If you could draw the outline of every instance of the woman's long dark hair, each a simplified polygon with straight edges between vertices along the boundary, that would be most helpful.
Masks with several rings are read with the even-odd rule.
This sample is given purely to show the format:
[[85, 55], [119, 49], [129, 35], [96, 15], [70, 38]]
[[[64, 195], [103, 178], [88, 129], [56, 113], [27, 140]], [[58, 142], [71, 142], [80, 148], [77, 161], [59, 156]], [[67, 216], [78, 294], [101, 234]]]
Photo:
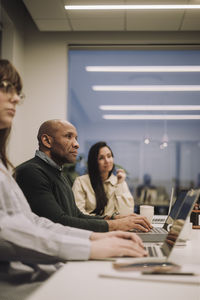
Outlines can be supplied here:
[[[106, 143], [101, 141], [95, 144], [90, 148], [88, 156], [88, 172], [91, 184], [95, 193], [96, 201], [96, 207], [93, 212], [97, 215], [102, 215], [104, 212], [105, 206], [107, 205], [108, 199], [105, 192], [99, 169], [98, 162], [98, 158], [99, 152], [101, 148], [106, 147], [111, 151], [112, 157], [113, 155], [112, 151], [110, 148]], [[110, 176], [113, 170], [113, 169], [109, 172], [109, 176]]]
[[[22, 89], [22, 82], [21, 78], [19, 74], [15, 68], [9, 61], [4, 59], [0, 59], [0, 83], [3, 81], [7, 81], [13, 85], [18, 93], [20, 93]], [[12, 167], [14, 167], [12, 165], [9, 161], [7, 157], [6, 150], [7, 142], [11, 129], [12, 128], [6, 128], [4, 129], [0, 129], [0, 157], [4, 165], [5, 165], [7, 169], [9, 165]]]

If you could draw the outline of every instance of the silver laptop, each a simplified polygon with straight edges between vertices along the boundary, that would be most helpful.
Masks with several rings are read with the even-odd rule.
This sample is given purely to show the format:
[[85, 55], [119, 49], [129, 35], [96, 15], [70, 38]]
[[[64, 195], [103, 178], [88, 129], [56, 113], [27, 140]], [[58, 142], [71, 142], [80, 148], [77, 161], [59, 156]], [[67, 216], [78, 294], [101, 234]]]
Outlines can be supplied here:
[[152, 224], [155, 225], [153, 224], [159, 225], [161, 224], [162, 225], [164, 224], [171, 211], [172, 206], [173, 202], [174, 192], [174, 188], [172, 187], [170, 198], [168, 213], [167, 215], [154, 215], [153, 217]]
[[187, 192], [188, 191], [181, 191], [171, 209], [170, 213], [167, 218], [163, 226], [161, 227], [156, 227], [152, 228], [149, 232], [135, 232], [139, 235], [143, 242], [163, 242], [165, 239], [167, 235], [171, 225], [176, 218], [177, 218], [178, 214], [183, 207], [184, 202], [186, 198]]
[[200, 189], [195, 190], [190, 190], [187, 194], [184, 201], [183, 205], [176, 218], [171, 226], [170, 230], [167, 235], [163, 244], [160, 246], [153, 244], [147, 244], [146, 249], [149, 255], [148, 257], [136, 258], [123, 258], [116, 260], [115, 265], [119, 267], [131, 266], [131, 264], [146, 264], [154, 262], [157, 263], [164, 263], [168, 261], [177, 242], [181, 232], [184, 226], [186, 219], [190, 214], [196, 201], [197, 201], [200, 194]]

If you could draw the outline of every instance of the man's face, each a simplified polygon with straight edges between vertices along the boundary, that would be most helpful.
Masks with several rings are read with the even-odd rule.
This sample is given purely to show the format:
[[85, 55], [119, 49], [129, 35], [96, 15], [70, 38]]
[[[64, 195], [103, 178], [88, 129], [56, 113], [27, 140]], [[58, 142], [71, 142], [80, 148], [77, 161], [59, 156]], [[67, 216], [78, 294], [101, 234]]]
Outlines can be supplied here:
[[52, 138], [50, 154], [52, 159], [59, 165], [61, 166], [65, 163], [75, 163], [78, 152], [79, 145], [77, 141], [77, 132], [75, 128], [72, 124], [63, 121], [58, 123], [57, 129], [53, 135]]

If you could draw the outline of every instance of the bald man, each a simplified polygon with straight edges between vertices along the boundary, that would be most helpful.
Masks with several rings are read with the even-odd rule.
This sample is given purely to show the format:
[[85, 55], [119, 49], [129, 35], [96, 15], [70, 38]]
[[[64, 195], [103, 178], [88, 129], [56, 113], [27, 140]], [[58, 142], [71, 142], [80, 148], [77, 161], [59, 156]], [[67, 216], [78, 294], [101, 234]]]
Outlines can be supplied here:
[[70, 183], [62, 173], [62, 166], [66, 163], [75, 163], [79, 146], [77, 139], [77, 132], [75, 127], [70, 123], [64, 120], [49, 120], [42, 124], [38, 132], [38, 136], [39, 150], [37, 150], [34, 158], [22, 164], [16, 168], [16, 180], [23, 191], [30, 205], [33, 212], [40, 216], [48, 218], [54, 222], [73, 227], [90, 230], [97, 232], [104, 232], [116, 230], [121, 230], [126, 231], [134, 229], [138, 229], [144, 231], [149, 231], [151, 226], [146, 218], [134, 214], [124, 217], [117, 216], [117, 220], [107, 220], [102, 217], [85, 215], [79, 210], [75, 203], [74, 197]]

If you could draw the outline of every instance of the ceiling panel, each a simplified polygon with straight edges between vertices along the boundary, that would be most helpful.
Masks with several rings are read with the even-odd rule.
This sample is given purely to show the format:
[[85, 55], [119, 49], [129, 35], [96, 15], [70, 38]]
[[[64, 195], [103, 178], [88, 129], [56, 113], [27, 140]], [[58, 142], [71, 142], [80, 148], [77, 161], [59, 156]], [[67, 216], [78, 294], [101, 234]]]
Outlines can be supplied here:
[[121, 11], [113, 11], [109, 12], [101, 11], [69, 11], [67, 14], [71, 22], [73, 30], [81, 31], [85, 30], [86, 31], [100, 31], [104, 30], [105, 31], [109, 31], [124, 30], [125, 13]]
[[66, 18], [65, 15], [65, 10], [63, 4], [63, 2], [59, 0], [33, 0], [23, 0], [23, 1], [30, 13], [33, 19], [53, 19]]
[[180, 24], [181, 24], [184, 13], [183, 11], [149, 11], [130, 11], [128, 12], [127, 13], [127, 30], [146, 31], [176, 31], [180, 29]]
[[124, 19], [122, 18], [112, 18], [112, 19], [108, 17], [108, 18], [103, 17], [99, 18], [89, 17], [91, 18], [82, 19], [84, 18], [79, 18], [71, 19], [71, 22], [73, 30], [78, 31], [123, 31], [124, 29]]
[[37, 26], [40, 31], [71, 31], [71, 27], [68, 20], [66, 19], [52, 19], [48, 20], [44, 19], [36, 19]]
[[[193, 11], [185, 11], [181, 10], [177, 11], [162, 10], [154, 11], [93, 11], [67, 11], [63, 8], [65, 4], [77, 5], [90, 4], [150, 4], [150, 0], [140, 0], [139, 2], [135, 0], [109, 0], [109, 2], [106, 0], [70, 0], [23, 0], [39, 30], [44, 31], [173, 31], [171, 32], [177, 31], [177, 33], [181, 31], [200, 31], [200, 10]], [[154, 0], [152, 4], [199, 4], [200, 1], [194, 0], [189, 1], [187, 0]]]
[[[191, 11], [185, 12], [183, 23], [181, 29], [181, 30], [190, 31], [199, 31], [200, 29], [200, 10], [196, 11]], [[199, 2], [200, 4], [200, 1]]]

